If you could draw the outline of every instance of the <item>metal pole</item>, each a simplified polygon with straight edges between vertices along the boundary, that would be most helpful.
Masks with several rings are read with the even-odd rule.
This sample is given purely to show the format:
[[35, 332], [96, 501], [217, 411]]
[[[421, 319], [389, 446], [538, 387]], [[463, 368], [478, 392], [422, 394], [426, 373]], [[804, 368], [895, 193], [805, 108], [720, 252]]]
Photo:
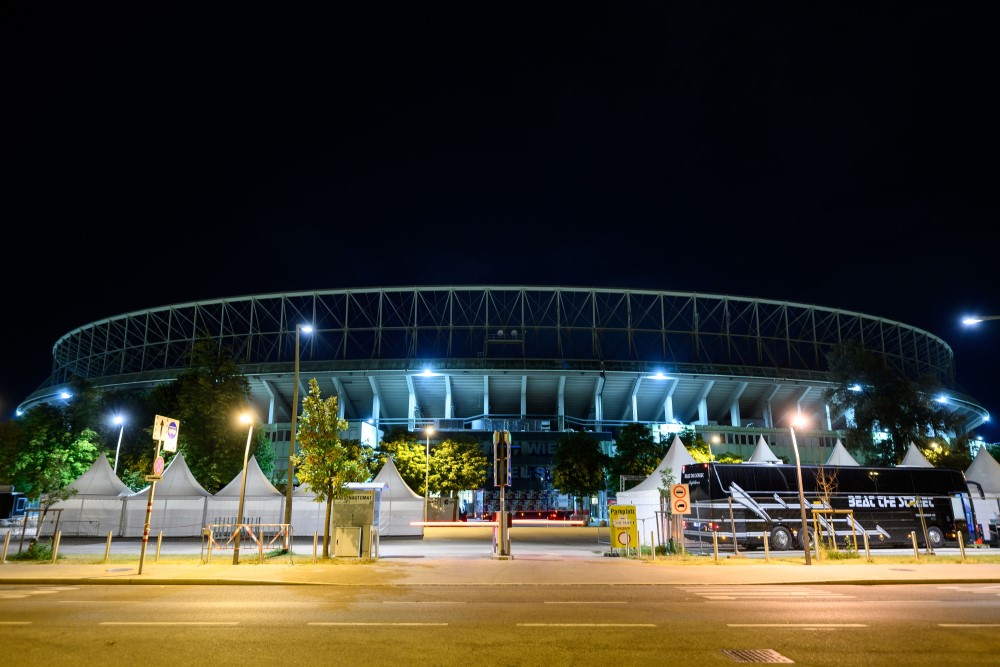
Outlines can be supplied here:
[[297, 413], [299, 378], [299, 335], [301, 325], [297, 323], [295, 333], [294, 385], [293, 390], [292, 415], [289, 451], [284, 523], [290, 525], [292, 521], [292, 495], [294, 483], [294, 469], [293, 458], [295, 454], [295, 448]]
[[425, 455], [425, 483], [424, 506], [424, 522], [426, 523], [428, 519], [429, 487], [429, 441], [430, 433], [428, 430], [427, 433]]
[[799, 452], [795, 434], [794, 427], [790, 425], [789, 428], [791, 436], [796, 464], [798, 492], [800, 507], [801, 529], [801, 534], [804, 547], [805, 561], [806, 566], [811, 565], [811, 559], [808, 526], [806, 514], [803, 484]]
[[237, 525], [236, 529], [237, 531], [234, 544], [234, 548], [233, 565], [239, 564], [240, 541], [242, 530], [242, 526], [244, 507], [248, 459], [253, 429], [253, 425], [251, 420], [246, 444], [243, 465], [240, 495], [238, 507]]
[[119, 455], [124, 427], [124, 422], [122, 422], [120, 429], [119, 437], [117, 443], [115, 459], [114, 466], [114, 472], [117, 473], [117, 467], [119, 459]]
[[[142, 574], [149, 534], [151, 515], [155, 491], [156, 479], [151, 480], [145, 518], [141, 548], [140, 559], [138, 574]], [[161, 441], [157, 440], [155, 449], [154, 462], [159, 458]]]

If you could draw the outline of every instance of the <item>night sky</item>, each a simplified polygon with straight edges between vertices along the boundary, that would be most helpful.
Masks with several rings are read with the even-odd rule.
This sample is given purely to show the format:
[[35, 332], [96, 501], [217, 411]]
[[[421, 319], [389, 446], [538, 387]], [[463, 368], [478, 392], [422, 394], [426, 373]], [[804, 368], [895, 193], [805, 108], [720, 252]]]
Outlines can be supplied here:
[[78, 326], [124, 312], [197, 300], [296, 290], [419, 285], [554, 285], [691, 291], [782, 300], [853, 310], [917, 326], [941, 337], [954, 348], [959, 384], [996, 415], [979, 433], [1000, 442], [1000, 319], [969, 330], [958, 322], [964, 314], [1000, 315], [997, 241], [1000, 123], [997, 3], [904, 3], [861, 7], [684, 3], [467, 3], [459, 9], [373, 3], [370, 10], [218, 9], [62, 7], [17, 2], [3, 10], [5, 140], [4, 253], [8, 298], [0, 329], [0, 420], [48, 377], [55, 340]]

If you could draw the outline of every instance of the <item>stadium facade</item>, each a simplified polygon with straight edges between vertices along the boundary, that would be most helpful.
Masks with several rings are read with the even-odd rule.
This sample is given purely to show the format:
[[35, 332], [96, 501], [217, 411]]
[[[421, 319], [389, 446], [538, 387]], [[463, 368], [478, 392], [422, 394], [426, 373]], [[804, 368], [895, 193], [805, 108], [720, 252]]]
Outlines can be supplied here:
[[[423, 439], [425, 425], [434, 426], [431, 443], [459, 432], [490, 442], [495, 429], [513, 433], [515, 483], [544, 485], [554, 444], [566, 430], [585, 431], [610, 444], [616, 428], [634, 421], [647, 424], [664, 437], [680, 428], [693, 428], [707, 437], [720, 436], [719, 449], [749, 456], [761, 435], [778, 456], [792, 456], [788, 426], [791, 415], [804, 412], [812, 425], [797, 436], [803, 462], [823, 462], [849, 418], [824, 402], [823, 392], [833, 385], [826, 370], [826, 354], [840, 341], [855, 341], [909, 379], [932, 375], [949, 390], [948, 405], [961, 414], [967, 432], [989, 419], [988, 412], [973, 398], [957, 393], [953, 351], [940, 337], [903, 323], [832, 308], [762, 299], [683, 292], [572, 287], [490, 286], [426, 286], [328, 290], [256, 295], [186, 303], [127, 313], [87, 324], [65, 334], [54, 344], [52, 376], [19, 407], [57, 400], [73, 375], [105, 389], [146, 388], [174, 379], [185, 368], [193, 341], [206, 335], [231, 352], [250, 382], [255, 406], [275, 445], [280, 480], [287, 457], [295, 377], [295, 354], [299, 355], [299, 396], [306, 394], [309, 379], [317, 378], [324, 396], [336, 395], [355, 436], [373, 443], [388, 427], [405, 426]], [[297, 335], [297, 325], [309, 324], [314, 331]]]

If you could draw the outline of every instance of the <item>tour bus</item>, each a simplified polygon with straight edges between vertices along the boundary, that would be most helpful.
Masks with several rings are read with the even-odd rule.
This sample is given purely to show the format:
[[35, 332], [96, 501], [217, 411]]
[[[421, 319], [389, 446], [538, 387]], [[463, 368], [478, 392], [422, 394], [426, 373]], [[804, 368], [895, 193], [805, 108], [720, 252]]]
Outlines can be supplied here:
[[[916, 467], [802, 466], [801, 473], [810, 543], [818, 531], [824, 542], [834, 536], [838, 545], [862, 545], [866, 534], [871, 548], [913, 546], [911, 532], [916, 535], [918, 545], [932, 549], [958, 540], [959, 532], [966, 543], [970, 541], [969, 529], [976, 524], [964, 473], [956, 470]], [[734, 544], [749, 550], [762, 547], [766, 535], [769, 547], [779, 551], [803, 547], [801, 511], [796, 466], [787, 464], [723, 463], [688, 464], [682, 468], [681, 482], [689, 485], [690, 513], [684, 517], [684, 535], [689, 538], [712, 541], [713, 533], [720, 544]]]

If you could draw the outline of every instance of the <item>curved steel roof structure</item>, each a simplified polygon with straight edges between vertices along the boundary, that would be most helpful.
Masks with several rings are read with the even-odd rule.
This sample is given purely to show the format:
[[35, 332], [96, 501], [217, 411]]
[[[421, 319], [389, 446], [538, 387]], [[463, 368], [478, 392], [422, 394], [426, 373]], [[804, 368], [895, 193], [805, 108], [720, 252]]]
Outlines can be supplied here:
[[[105, 388], [145, 387], [173, 379], [185, 366], [194, 340], [207, 335], [231, 352], [251, 382], [254, 403], [269, 424], [291, 422], [297, 324], [313, 325], [312, 334], [299, 334], [299, 394], [306, 392], [308, 378], [318, 378], [324, 395], [337, 394], [345, 419], [411, 427], [434, 419], [440, 428], [531, 430], [582, 429], [600, 431], [625, 421], [777, 427], [795, 410], [811, 414], [816, 425], [831, 431], [845, 426], [844, 415], [831, 413], [821, 397], [830, 384], [824, 356], [841, 340], [856, 341], [908, 378], [933, 375], [946, 387], [955, 388], [953, 351], [941, 338], [912, 326], [859, 313], [787, 302], [698, 293], [574, 287], [498, 286], [429, 286], [329, 290], [256, 295], [194, 302], [137, 311], [93, 322], [67, 333], [54, 344], [52, 376], [20, 408], [51, 400], [73, 375]], [[989, 418], [986, 410], [970, 397], [954, 394], [950, 404], [962, 413], [970, 430]]]

